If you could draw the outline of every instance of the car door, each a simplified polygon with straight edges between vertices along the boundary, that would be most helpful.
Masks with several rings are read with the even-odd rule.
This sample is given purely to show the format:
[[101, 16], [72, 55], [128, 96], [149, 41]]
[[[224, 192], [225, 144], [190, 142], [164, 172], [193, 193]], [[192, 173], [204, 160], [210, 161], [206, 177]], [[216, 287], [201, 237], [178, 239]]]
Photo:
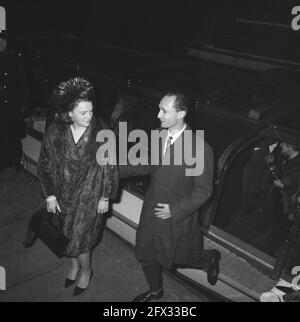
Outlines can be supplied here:
[[[300, 136], [298, 132], [274, 126], [272, 126], [231, 146], [220, 162], [215, 186], [214, 197], [209, 210], [206, 214], [209, 218], [210, 227], [208, 231], [208, 236], [219, 241], [253, 263], [259, 266], [275, 278], [278, 278], [282, 270], [286, 268], [289, 257], [296, 256], [291, 250], [290, 238], [294, 230], [299, 228], [293, 226], [293, 222], [285, 212], [282, 191], [274, 186], [273, 165], [270, 161], [270, 156], [274, 156], [277, 150], [280, 156], [280, 143], [285, 142], [293, 144], [295, 137]], [[278, 173], [280, 179], [284, 175]], [[295, 257], [294, 264], [298, 262]], [[293, 176], [297, 176], [297, 172]]]

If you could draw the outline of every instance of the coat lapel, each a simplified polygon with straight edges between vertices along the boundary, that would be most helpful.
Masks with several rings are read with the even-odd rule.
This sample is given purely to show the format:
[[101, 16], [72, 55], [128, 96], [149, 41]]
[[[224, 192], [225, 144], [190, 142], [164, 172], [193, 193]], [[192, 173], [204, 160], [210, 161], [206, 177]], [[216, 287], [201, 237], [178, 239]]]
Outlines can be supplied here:
[[176, 152], [181, 150], [181, 159], [179, 158], [181, 166], [182, 165], [184, 164], [184, 136], [187, 130], [191, 130], [191, 129], [187, 124], [186, 127], [182, 134], [177, 138], [175, 142], [166, 149], [166, 153], [164, 154], [163, 152], [164, 146], [168, 133], [166, 130], [162, 140], [162, 146], [160, 150], [160, 165], [174, 165], [175, 158], [180, 156], [176, 155], [176, 157], [174, 154], [175, 150]]
[[[162, 139], [160, 140], [159, 151], [159, 165], [161, 166], [166, 159], [167, 155], [168, 152], [169, 154], [169, 151], [166, 151], [165, 155], [164, 152], [164, 147], [168, 134], [168, 130], [164, 129], [162, 129]], [[170, 150], [168, 147], [167, 150]]]

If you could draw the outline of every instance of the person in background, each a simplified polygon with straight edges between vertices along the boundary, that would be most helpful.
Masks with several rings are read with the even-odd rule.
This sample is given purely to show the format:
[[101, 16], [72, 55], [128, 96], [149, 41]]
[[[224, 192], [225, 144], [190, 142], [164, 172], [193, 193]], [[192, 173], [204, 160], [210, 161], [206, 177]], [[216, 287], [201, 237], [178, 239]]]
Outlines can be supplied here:
[[300, 202], [299, 196], [300, 180], [300, 158], [299, 149], [296, 145], [285, 142], [278, 142], [274, 148], [266, 158], [267, 168], [267, 175], [266, 179], [268, 183], [264, 200], [264, 208], [271, 222], [272, 229], [271, 234], [271, 251], [275, 254], [277, 254], [284, 241], [288, 236], [292, 221], [294, 220], [294, 214], [296, 207]]

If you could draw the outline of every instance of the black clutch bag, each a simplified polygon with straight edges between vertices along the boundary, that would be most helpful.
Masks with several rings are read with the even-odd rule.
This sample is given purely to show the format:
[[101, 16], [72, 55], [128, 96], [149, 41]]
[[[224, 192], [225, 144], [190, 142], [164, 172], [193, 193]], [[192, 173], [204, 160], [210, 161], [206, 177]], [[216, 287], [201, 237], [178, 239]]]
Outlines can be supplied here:
[[59, 258], [63, 256], [66, 249], [69, 243], [69, 239], [63, 234], [62, 229], [62, 220], [60, 214], [53, 214], [48, 212], [46, 208], [42, 208], [35, 213], [32, 218], [30, 222], [30, 228], [36, 233], [38, 238], [42, 240], [51, 251]]

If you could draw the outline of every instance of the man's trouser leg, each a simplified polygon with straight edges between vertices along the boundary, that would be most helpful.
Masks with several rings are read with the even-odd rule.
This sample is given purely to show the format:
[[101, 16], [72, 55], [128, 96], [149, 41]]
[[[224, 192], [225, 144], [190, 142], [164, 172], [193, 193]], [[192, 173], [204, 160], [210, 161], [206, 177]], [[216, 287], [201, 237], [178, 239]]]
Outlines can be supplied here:
[[163, 286], [162, 273], [162, 269], [161, 265], [155, 262], [141, 261], [141, 265], [148, 283], [150, 288], [150, 292], [155, 292], [159, 291], [162, 287]]
[[186, 267], [192, 268], [203, 269], [207, 269], [211, 261], [215, 255], [215, 251], [214, 250], [206, 249], [201, 251], [200, 251], [198, 255], [198, 258], [193, 261], [192, 262], [187, 264]]

